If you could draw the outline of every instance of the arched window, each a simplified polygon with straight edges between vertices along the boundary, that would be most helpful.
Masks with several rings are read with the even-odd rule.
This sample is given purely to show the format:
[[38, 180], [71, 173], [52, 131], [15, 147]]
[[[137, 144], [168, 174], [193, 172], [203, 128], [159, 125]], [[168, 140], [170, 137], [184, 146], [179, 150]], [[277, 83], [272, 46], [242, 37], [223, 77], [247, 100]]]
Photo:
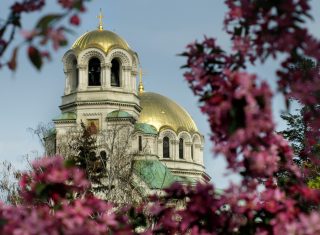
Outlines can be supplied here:
[[179, 159], [183, 159], [184, 157], [184, 142], [182, 138], [180, 138], [179, 141]]
[[168, 137], [164, 137], [163, 140], [163, 158], [169, 158], [170, 156], [169, 151], [170, 153], [170, 148], [169, 139]]
[[111, 62], [112, 66], [111, 64], [111, 86], [120, 87], [120, 64], [118, 60], [117, 59], [113, 59]]
[[72, 79], [71, 84], [72, 90], [74, 90], [78, 87], [79, 81], [79, 71], [77, 67], [77, 61], [75, 58], [72, 63]]
[[193, 161], [194, 157], [194, 152], [193, 143], [191, 146], [191, 158]]
[[142, 136], [139, 136], [139, 151], [142, 151]]
[[75, 83], [75, 87], [78, 88], [79, 84], [79, 69], [77, 66], [76, 70], [76, 74]]
[[88, 85], [91, 86], [100, 86], [101, 84], [101, 64], [99, 59], [97, 58], [92, 58], [89, 60], [88, 71]]

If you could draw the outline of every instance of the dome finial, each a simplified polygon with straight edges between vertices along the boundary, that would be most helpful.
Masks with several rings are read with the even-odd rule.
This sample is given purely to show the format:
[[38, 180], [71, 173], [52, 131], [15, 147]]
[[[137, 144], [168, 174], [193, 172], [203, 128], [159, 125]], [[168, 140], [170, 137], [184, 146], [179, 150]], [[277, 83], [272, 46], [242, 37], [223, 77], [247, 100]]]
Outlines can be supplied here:
[[98, 16], [97, 17], [99, 20], [99, 24], [98, 28], [101, 32], [103, 29], [103, 23], [102, 19], [103, 19], [102, 9], [100, 7], [100, 12]]
[[144, 91], [144, 87], [142, 79], [143, 72], [141, 67], [140, 66], [139, 77], [139, 94], [143, 93]]

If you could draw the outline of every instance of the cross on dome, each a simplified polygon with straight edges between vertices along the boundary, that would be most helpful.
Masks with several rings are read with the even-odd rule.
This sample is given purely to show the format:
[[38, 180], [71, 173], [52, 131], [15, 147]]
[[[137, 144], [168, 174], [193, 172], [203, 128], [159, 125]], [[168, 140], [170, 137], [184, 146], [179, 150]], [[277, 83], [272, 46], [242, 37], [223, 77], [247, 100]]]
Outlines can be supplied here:
[[140, 94], [144, 92], [144, 87], [142, 79], [142, 75], [144, 74], [142, 70], [142, 68], [140, 68], [139, 75], [139, 91], [138, 89], [139, 93]]
[[103, 23], [102, 19], [103, 19], [102, 9], [100, 7], [100, 12], [98, 16], [97, 17], [99, 20], [99, 24], [98, 29], [102, 31], [103, 29]]

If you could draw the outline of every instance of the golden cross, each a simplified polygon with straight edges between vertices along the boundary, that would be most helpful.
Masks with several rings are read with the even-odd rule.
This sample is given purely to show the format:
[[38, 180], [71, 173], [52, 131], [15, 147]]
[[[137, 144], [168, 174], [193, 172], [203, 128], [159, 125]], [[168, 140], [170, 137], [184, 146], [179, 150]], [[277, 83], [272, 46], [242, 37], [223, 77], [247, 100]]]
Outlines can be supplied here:
[[103, 30], [103, 20], [102, 22], [103, 16], [102, 11], [100, 7], [100, 13], [97, 17], [99, 20], [99, 25], [98, 29], [101, 30]]
[[140, 68], [139, 73], [140, 82], [142, 82], [142, 77], [144, 73], [143, 74], [142, 68]]
[[140, 95], [143, 91], [144, 93], [144, 86], [142, 80], [142, 75], [144, 74], [141, 67], [140, 66], [139, 75], [139, 79], [140, 77], [139, 82], [139, 93]]

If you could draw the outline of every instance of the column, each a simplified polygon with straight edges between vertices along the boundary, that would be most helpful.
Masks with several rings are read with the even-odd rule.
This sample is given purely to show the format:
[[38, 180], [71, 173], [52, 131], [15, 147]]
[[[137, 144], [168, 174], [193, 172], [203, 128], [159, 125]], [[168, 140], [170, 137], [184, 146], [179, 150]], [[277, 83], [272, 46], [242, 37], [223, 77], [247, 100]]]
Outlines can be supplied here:
[[162, 145], [163, 143], [162, 139], [158, 139], [157, 143], [158, 147], [158, 153], [157, 151], [159, 158], [163, 158], [163, 150]]
[[102, 84], [103, 89], [107, 89], [111, 87], [111, 68], [112, 64], [110, 63], [106, 63], [102, 65], [103, 70], [102, 81], [103, 81]]
[[185, 145], [185, 159], [188, 161], [192, 161], [191, 154], [191, 148], [192, 142], [186, 142]]
[[123, 84], [123, 89], [127, 91], [131, 91], [130, 87], [129, 83], [130, 85], [130, 80], [131, 66], [122, 66], [122, 79], [121, 77]]
[[78, 90], [81, 91], [86, 90], [88, 85], [87, 67], [88, 66], [82, 65], [78, 65], [79, 73], [79, 79]]
[[170, 140], [170, 158], [175, 160], [177, 159], [177, 155], [176, 150], [177, 152], [176, 143], [178, 141], [174, 140]]
[[134, 93], [137, 94], [137, 88], [136, 84], [137, 80], [137, 75], [138, 75], [137, 71], [133, 71], [132, 69], [131, 74], [131, 79], [130, 77], [131, 84], [131, 88]]
[[64, 95], [70, 94], [71, 90], [71, 78], [70, 80], [72, 70], [70, 69], [66, 69], [64, 70], [65, 76], [65, 84]]

